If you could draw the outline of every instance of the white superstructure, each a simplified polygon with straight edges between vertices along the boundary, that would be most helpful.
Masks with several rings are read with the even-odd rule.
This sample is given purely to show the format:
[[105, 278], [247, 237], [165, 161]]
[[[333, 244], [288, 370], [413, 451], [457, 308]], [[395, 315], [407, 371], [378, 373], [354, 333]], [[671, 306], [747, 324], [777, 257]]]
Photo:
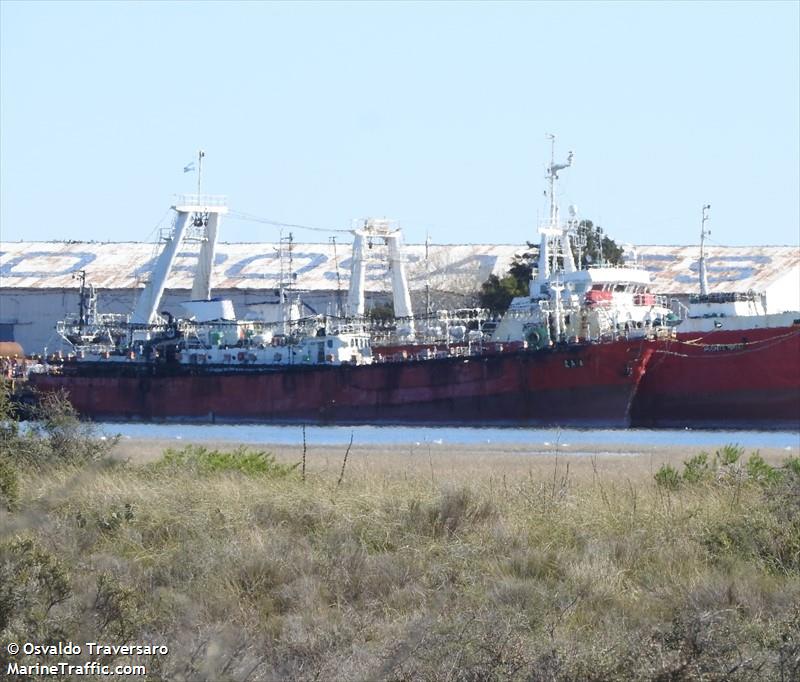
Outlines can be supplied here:
[[651, 293], [651, 278], [649, 272], [636, 266], [601, 266], [579, 269], [573, 250], [578, 224], [576, 208], [570, 206], [570, 220], [561, 223], [556, 196], [556, 184], [559, 172], [572, 166], [574, 155], [570, 152], [565, 163], [555, 163], [554, 138], [551, 134], [551, 161], [547, 170], [549, 209], [549, 222], [539, 229], [540, 241], [537, 271], [530, 281], [529, 296], [515, 298], [493, 334], [494, 341], [503, 342], [525, 342], [538, 348], [555, 343], [599, 338], [609, 334], [644, 335], [665, 324], [670, 312], [664, 299]]

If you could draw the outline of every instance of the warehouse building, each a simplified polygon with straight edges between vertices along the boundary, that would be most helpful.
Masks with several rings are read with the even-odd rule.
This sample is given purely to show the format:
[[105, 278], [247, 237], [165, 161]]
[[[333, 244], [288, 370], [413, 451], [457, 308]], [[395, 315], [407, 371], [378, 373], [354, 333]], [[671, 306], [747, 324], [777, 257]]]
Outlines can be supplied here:
[[[15, 242], [0, 244], [0, 341], [17, 341], [29, 354], [68, 350], [55, 331], [56, 322], [77, 311], [81, 272], [97, 292], [99, 312], [130, 313], [157, 257], [160, 246], [146, 243]], [[351, 245], [333, 243], [293, 243], [290, 248], [285, 243], [219, 243], [216, 248], [212, 278], [215, 296], [232, 299], [239, 318], [257, 318], [278, 301], [278, 284], [291, 282], [291, 289], [299, 293], [306, 311], [335, 314], [347, 297], [351, 262]], [[480, 285], [492, 274], [504, 275], [513, 259], [527, 248], [521, 245], [470, 245], [406, 245], [405, 255], [414, 311], [423, 311], [428, 301], [432, 309], [475, 306]], [[800, 309], [800, 250], [791, 246], [710, 247], [707, 253], [709, 292], [754, 292], [763, 297], [768, 313]], [[698, 246], [639, 246], [626, 248], [626, 255], [652, 273], [654, 291], [683, 301], [698, 290]], [[174, 311], [189, 297], [199, 246], [187, 243], [178, 254], [160, 310]], [[391, 284], [384, 245], [374, 243], [366, 274], [367, 305], [390, 300]]]

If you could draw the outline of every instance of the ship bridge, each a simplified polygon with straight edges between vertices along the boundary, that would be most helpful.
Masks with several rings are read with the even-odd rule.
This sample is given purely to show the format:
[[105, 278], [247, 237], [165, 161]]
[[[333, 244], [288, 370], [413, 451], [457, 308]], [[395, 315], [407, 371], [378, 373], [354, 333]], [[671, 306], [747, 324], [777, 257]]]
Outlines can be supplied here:
[[628, 290], [635, 288], [640, 290], [651, 285], [652, 278], [650, 272], [642, 268], [626, 266], [598, 266], [587, 269], [564, 273], [559, 276], [560, 281], [571, 289], [575, 294], [582, 294], [592, 289], [617, 290]]

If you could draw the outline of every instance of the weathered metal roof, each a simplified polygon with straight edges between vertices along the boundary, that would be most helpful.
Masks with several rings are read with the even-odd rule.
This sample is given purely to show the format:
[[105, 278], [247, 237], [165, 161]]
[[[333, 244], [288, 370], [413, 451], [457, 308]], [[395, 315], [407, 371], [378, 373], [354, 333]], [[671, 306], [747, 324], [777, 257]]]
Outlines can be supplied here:
[[[86, 270], [87, 280], [100, 289], [129, 289], [142, 286], [158, 254], [158, 245], [144, 243], [30, 242], [0, 243], [0, 288], [51, 289], [76, 288], [75, 273]], [[432, 288], [462, 292], [474, 290], [493, 273], [503, 275], [515, 255], [526, 250], [522, 245], [473, 245], [431, 245], [426, 263], [425, 245], [406, 245], [410, 288], [422, 289], [428, 276]], [[763, 291], [773, 282], [800, 263], [800, 249], [790, 246], [711, 246], [708, 253], [708, 278], [711, 291]], [[272, 290], [277, 285], [281, 267], [277, 243], [219, 243], [212, 278], [214, 289]], [[333, 244], [295, 243], [292, 252], [292, 271], [296, 274], [295, 287], [309, 290], [337, 290], [337, 265], [342, 288], [346, 289], [349, 283], [351, 248], [349, 244]], [[693, 293], [698, 287], [698, 246], [639, 246], [635, 250], [639, 263], [652, 273], [656, 292], [668, 294]], [[192, 275], [198, 247], [189, 243], [180, 251], [167, 285], [171, 289], [191, 289]], [[373, 292], [391, 289], [384, 246], [376, 244], [373, 251], [376, 257], [367, 268], [367, 288]]]
[[[800, 267], [800, 249], [793, 246], [723, 246], [713, 245], [706, 250], [707, 274], [710, 292], [764, 292], [773, 283], [794, 269]], [[669, 246], [647, 245], [634, 247], [638, 264], [651, 272], [654, 290], [662, 294], [697, 293], [699, 285], [699, 246]]]

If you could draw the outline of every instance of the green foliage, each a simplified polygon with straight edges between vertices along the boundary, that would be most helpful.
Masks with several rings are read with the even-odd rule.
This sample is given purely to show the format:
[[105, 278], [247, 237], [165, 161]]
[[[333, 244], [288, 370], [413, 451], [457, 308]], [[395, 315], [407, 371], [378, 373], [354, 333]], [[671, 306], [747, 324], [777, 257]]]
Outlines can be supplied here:
[[[165, 642], [171, 654], [148, 658], [148, 675], [159, 680], [391, 679], [396, 680], [713, 680], [799, 679], [800, 477], [788, 459], [776, 484], [759, 485], [743, 475], [735, 489], [714, 474], [713, 455], [705, 453], [658, 472], [670, 495], [654, 485], [645, 459], [599, 467], [575, 460], [562, 496], [553, 501], [553, 467], [533, 461], [500, 462], [464, 453], [439, 453], [431, 462], [403, 461], [396, 453], [356, 456], [347, 484], [332, 494], [340, 468], [312, 455], [309, 476], [272, 479], [255, 453], [241, 449], [230, 453], [194, 446], [173, 450], [158, 464], [109, 469], [21, 469], [23, 506], [35, 523], [23, 536], [0, 541], [0, 664], [9, 641]], [[740, 471], [749, 473], [752, 456]]]
[[515, 255], [509, 268], [509, 275], [514, 278], [526, 293], [528, 289], [528, 284], [533, 274], [533, 268], [535, 261], [538, 256], [538, 247], [530, 242], [526, 242], [528, 251]]
[[372, 305], [366, 312], [366, 317], [375, 322], [391, 322], [395, 320], [395, 312], [392, 302]]
[[287, 476], [297, 468], [298, 464], [285, 464], [277, 462], [273, 454], [262, 451], [254, 451], [242, 446], [230, 451], [213, 450], [199, 445], [188, 445], [179, 450], [167, 449], [162, 459], [154, 465], [158, 469], [176, 469], [189, 470], [201, 475], [209, 475], [227, 472], [237, 472], [250, 476], [262, 475], [273, 477]]
[[800, 457], [790, 457], [785, 460], [784, 465], [785, 469], [796, 476], [800, 477]]
[[18, 436], [19, 430], [16, 411], [11, 399], [11, 388], [10, 383], [0, 378], [0, 448], [3, 448], [5, 444]]
[[89, 519], [79, 510], [75, 516], [75, 520], [80, 528], [86, 527], [88, 522], [92, 521], [97, 528], [104, 533], [113, 534], [124, 524], [132, 521], [135, 516], [132, 503], [127, 503], [123, 506], [117, 505], [113, 505], [108, 509], [104, 509], [101, 511], [93, 511]]
[[716, 461], [723, 466], [730, 466], [736, 464], [745, 453], [745, 449], [737, 444], [727, 444], [716, 451], [715, 456]]
[[136, 591], [130, 585], [123, 585], [120, 579], [109, 573], [101, 573], [96, 580], [96, 595], [94, 603], [94, 615], [97, 621], [98, 630], [107, 636], [117, 641], [127, 641], [135, 636], [143, 624], [143, 618], [145, 614]]
[[[578, 239], [582, 243], [580, 268], [585, 268], [591, 265], [597, 265], [601, 263], [613, 265], [623, 265], [623, 248], [617, 245], [615, 241], [606, 235], [600, 226], [595, 226], [591, 220], [581, 220], [576, 231]], [[577, 256], [575, 245], [573, 243], [573, 255]]]
[[19, 495], [18, 473], [9, 458], [4, 454], [0, 454], [0, 505], [4, 505], [8, 511], [13, 511], [17, 507]]
[[4, 431], [0, 444], [0, 456], [4, 456], [12, 462], [27, 467], [40, 468], [55, 463], [81, 465], [106, 459], [119, 437], [107, 439], [100, 436], [96, 427], [91, 422], [81, 421], [73, 407], [63, 393], [39, 395], [39, 401], [33, 410], [34, 421], [27, 422], [25, 430], [20, 429], [13, 412], [2, 413], [4, 399], [0, 398], [0, 423]]
[[669, 490], [677, 490], [680, 486], [681, 482], [681, 478], [677, 470], [669, 464], [664, 463], [654, 476], [657, 485], [662, 488]]
[[529, 283], [532, 277], [534, 263], [536, 258], [538, 248], [528, 242], [529, 251], [515, 255], [507, 274], [501, 278], [493, 274], [482, 284], [479, 294], [479, 303], [481, 307], [489, 309], [493, 313], [498, 314], [506, 311], [512, 299], [516, 297], [529, 295]]
[[17, 538], [0, 545], [0, 634], [10, 628], [18, 633], [34, 634], [47, 621], [53, 608], [68, 599], [71, 594], [69, 575], [63, 563], [36, 540], [29, 538]]
[[754, 481], [761, 483], [774, 483], [782, 479], [782, 472], [774, 468], [767, 463], [760, 454], [756, 452], [751, 455], [746, 464], [746, 470], [749, 478]]
[[493, 274], [481, 285], [481, 289], [479, 293], [479, 305], [489, 310], [493, 313], [498, 314], [504, 312], [509, 306], [513, 298], [526, 295], [528, 291], [527, 283], [523, 284], [511, 275], [500, 278]]
[[711, 474], [708, 461], [708, 453], [702, 452], [697, 455], [684, 462], [684, 470], [682, 476], [684, 480], [691, 483], [695, 483], [710, 478]]
[[705, 533], [704, 540], [714, 560], [724, 559], [729, 562], [733, 560], [753, 562], [774, 573], [800, 576], [800, 522], [796, 518], [792, 521], [781, 523], [773, 514], [757, 512], [740, 515], [719, 521], [709, 527]]
[[783, 479], [784, 471], [792, 471], [793, 466], [800, 471], [800, 460], [787, 459], [782, 470], [769, 465], [758, 452], [752, 453], [742, 468], [741, 462], [745, 449], [737, 444], [728, 444], [716, 450], [712, 466], [710, 462], [708, 453], [702, 452], [684, 462], [684, 469], [681, 477], [685, 482], [694, 483], [710, 480], [715, 470], [719, 472], [718, 481], [723, 482], [729, 482], [733, 480], [741, 480], [745, 473], [748, 480], [762, 484], [773, 484]]

